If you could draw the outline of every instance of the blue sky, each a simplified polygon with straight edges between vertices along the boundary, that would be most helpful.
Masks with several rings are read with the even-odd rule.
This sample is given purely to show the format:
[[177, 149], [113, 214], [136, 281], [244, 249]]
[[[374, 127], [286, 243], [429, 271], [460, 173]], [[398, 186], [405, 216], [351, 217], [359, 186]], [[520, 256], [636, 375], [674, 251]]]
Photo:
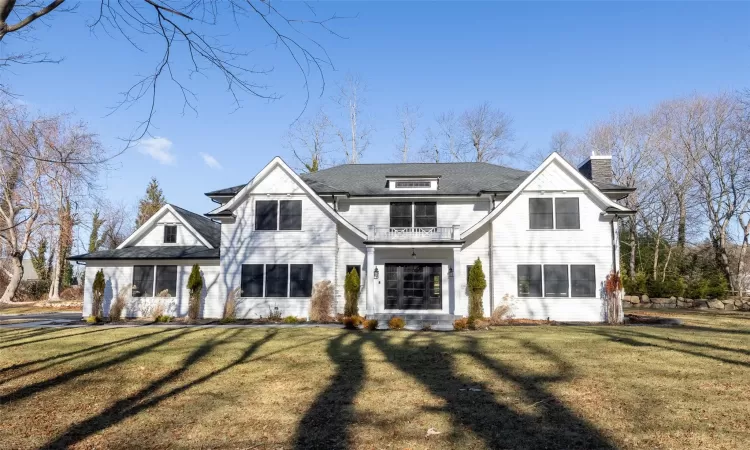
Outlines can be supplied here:
[[[396, 108], [407, 102], [420, 107], [422, 114], [420, 133], [438, 113], [453, 109], [459, 111], [486, 101], [513, 116], [517, 147], [525, 146], [529, 152], [547, 148], [550, 136], [559, 129], [579, 133], [608, 114], [630, 108], [645, 109], [665, 99], [697, 92], [707, 93], [750, 87], [750, 3], [612, 3], [520, 3], [494, 2], [472, 3], [325, 2], [314, 4], [319, 15], [358, 16], [338, 22], [334, 28], [348, 39], [320, 36], [337, 69], [325, 73], [329, 89], [318, 99], [319, 83], [312, 83], [313, 98], [308, 113], [323, 105], [334, 118], [341, 114], [330, 102], [334, 84], [349, 72], [360, 74], [368, 83], [366, 114], [375, 131], [363, 162], [393, 161], [398, 123]], [[157, 176], [169, 201], [202, 214], [214, 205], [202, 193], [246, 182], [275, 155], [293, 159], [283, 145], [283, 136], [302, 109], [305, 94], [300, 77], [285, 54], [267, 45], [271, 38], [255, 29], [238, 31], [227, 25], [214, 31], [229, 36], [223, 40], [250, 51], [263, 64], [275, 69], [265, 80], [283, 98], [272, 102], [247, 97], [238, 111], [216, 77], [196, 78], [190, 85], [198, 95], [198, 114], [183, 113], [179, 92], [166, 83], [160, 91], [153, 135], [162, 139], [149, 141], [150, 148], [169, 152], [161, 161], [133, 148], [117, 159], [100, 184], [109, 198], [136, 203], [151, 176]], [[122, 147], [118, 137], [127, 136], [143, 113], [143, 105], [107, 116], [122, 91], [154, 66], [158, 57], [157, 50], [140, 53], [121, 38], [113, 38], [100, 31], [93, 35], [85, 25], [96, 15], [96, 2], [83, 1], [75, 14], [58, 15], [36, 29], [32, 43], [5, 38], [0, 50], [5, 54], [28, 45], [66, 59], [59, 65], [17, 67], [1, 76], [29, 106], [47, 112], [71, 112], [88, 123], [112, 151]], [[201, 153], [212, 156], [221, 167], [207, 167]]]

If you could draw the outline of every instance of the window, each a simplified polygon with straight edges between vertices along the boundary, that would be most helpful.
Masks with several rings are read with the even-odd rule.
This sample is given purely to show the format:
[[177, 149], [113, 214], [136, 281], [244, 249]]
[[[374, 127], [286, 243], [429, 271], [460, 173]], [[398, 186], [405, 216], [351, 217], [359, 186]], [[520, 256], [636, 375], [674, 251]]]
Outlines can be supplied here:
[[354, 269], [359, 277], [361, 283], [361, 266], [359, 265], [346, 265], [346, 271], [345, 276], [347, 275]]
[[263, 297], [263, 282], [264, 268], [263, 264], [252, 264], [250, 265], [242, 265], [241, 276], [241, 297]]
[[432, 202], [416, 202], [414, 205], [414, 227], [437, 227], [436, 208], [436, 203]]
[[256, 203], [255, 219], [256, 230], [277, 230], [277, 215], [278, 201], [274, 200], [270, 201], [262, 200], [258, 200]]
[[132, 297], [154, 297], [154, 266], [149, 265], [147, 266], [133, 266], [133, 282]]
[[579, 198], [554, 198], [554, 204], [552, 198], [529, 198], [529, 206], [530, 229], [580, 229]]
[[579, 208], [579, 198], [555, 198], [555, 213], [556, 229], [580, 229]]
[[570, 269], [571, 277], [571, 293], [572, 297], [596, 297], [596, 290], [595, 265], [571, 265]]
[[568, 265], [544, 265], [544, 297], [568, 297], [568, 289], [569, 285], [568, 280]]
[[176, 243], [177, 233], [177, 225], [164, 225], [164, 243]]
[[302, 230], [302, 200], [283, 200], [279, 202], [279, 230]]
[[432, 183], [429, 181], [395, 181], [395, 188], [399, 189], [420, 188], [430, 188]]
[[553, 203], [551, 198], [529, 198], [529, 205], [530, 229], [553, 229]]
[[292, 264], [290, 266], [289, 273], [290, 297], [311, 297], [313, 281], [313, 264]]
[[168, 291], [170, 297], [175, 297], [177, 290], [177, 266], [156, 266], [156, 285], [155, 294], [157, 295], [163, 291]]
[[390, 212], [390, 227], [399, 228], [422, 227], [437, 227], [436, 206], [436, 202], [418, 202], [414, 203], [408, 202], [392, 202]]
[[542, 297], [542, 265], [518, 265], [517, 269], [518, 275], [518, 297]]
[[289, 266], [285, 264], [268, 264], [266, 267], [266, 278], [265, 280], [266, 288], [265, 297], [288, 297], [288, 270]]
[[412, 227], [412, 203], [396, 202], [392, 202], [390, 205], [390, 227]]

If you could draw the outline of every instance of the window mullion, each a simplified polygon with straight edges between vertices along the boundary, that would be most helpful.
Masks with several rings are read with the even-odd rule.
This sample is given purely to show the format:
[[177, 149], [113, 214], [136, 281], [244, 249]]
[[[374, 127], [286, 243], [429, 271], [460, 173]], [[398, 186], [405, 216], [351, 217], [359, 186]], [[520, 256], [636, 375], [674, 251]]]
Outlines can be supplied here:
[[156, 286], [156, 265], [154, 265], [152, 275], [153, 273], [152, 288], [152, 297], [156, 296], [156, 290], [155, 292]]

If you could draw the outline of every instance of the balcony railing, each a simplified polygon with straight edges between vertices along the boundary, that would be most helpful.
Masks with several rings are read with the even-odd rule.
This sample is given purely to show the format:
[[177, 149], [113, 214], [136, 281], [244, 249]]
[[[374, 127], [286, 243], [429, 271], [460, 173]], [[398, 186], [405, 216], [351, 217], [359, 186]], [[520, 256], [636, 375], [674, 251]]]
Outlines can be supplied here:
[[369, 227], [368, 240], [373, 241], [419, 242], [422, 241], [450, 241], [459, 239], [459, 226], [447, 227], [396, 227], [380, 228], [372, 226]]

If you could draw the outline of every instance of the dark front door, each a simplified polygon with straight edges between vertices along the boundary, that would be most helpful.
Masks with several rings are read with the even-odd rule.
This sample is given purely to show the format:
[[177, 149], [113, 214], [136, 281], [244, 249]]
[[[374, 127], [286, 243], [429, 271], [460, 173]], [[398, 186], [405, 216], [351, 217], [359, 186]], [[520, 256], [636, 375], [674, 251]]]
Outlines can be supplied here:
[[385, 309], [442, 309], [442, 269], [441, 264], [385, 264], [386, 297], [385, 304]]

